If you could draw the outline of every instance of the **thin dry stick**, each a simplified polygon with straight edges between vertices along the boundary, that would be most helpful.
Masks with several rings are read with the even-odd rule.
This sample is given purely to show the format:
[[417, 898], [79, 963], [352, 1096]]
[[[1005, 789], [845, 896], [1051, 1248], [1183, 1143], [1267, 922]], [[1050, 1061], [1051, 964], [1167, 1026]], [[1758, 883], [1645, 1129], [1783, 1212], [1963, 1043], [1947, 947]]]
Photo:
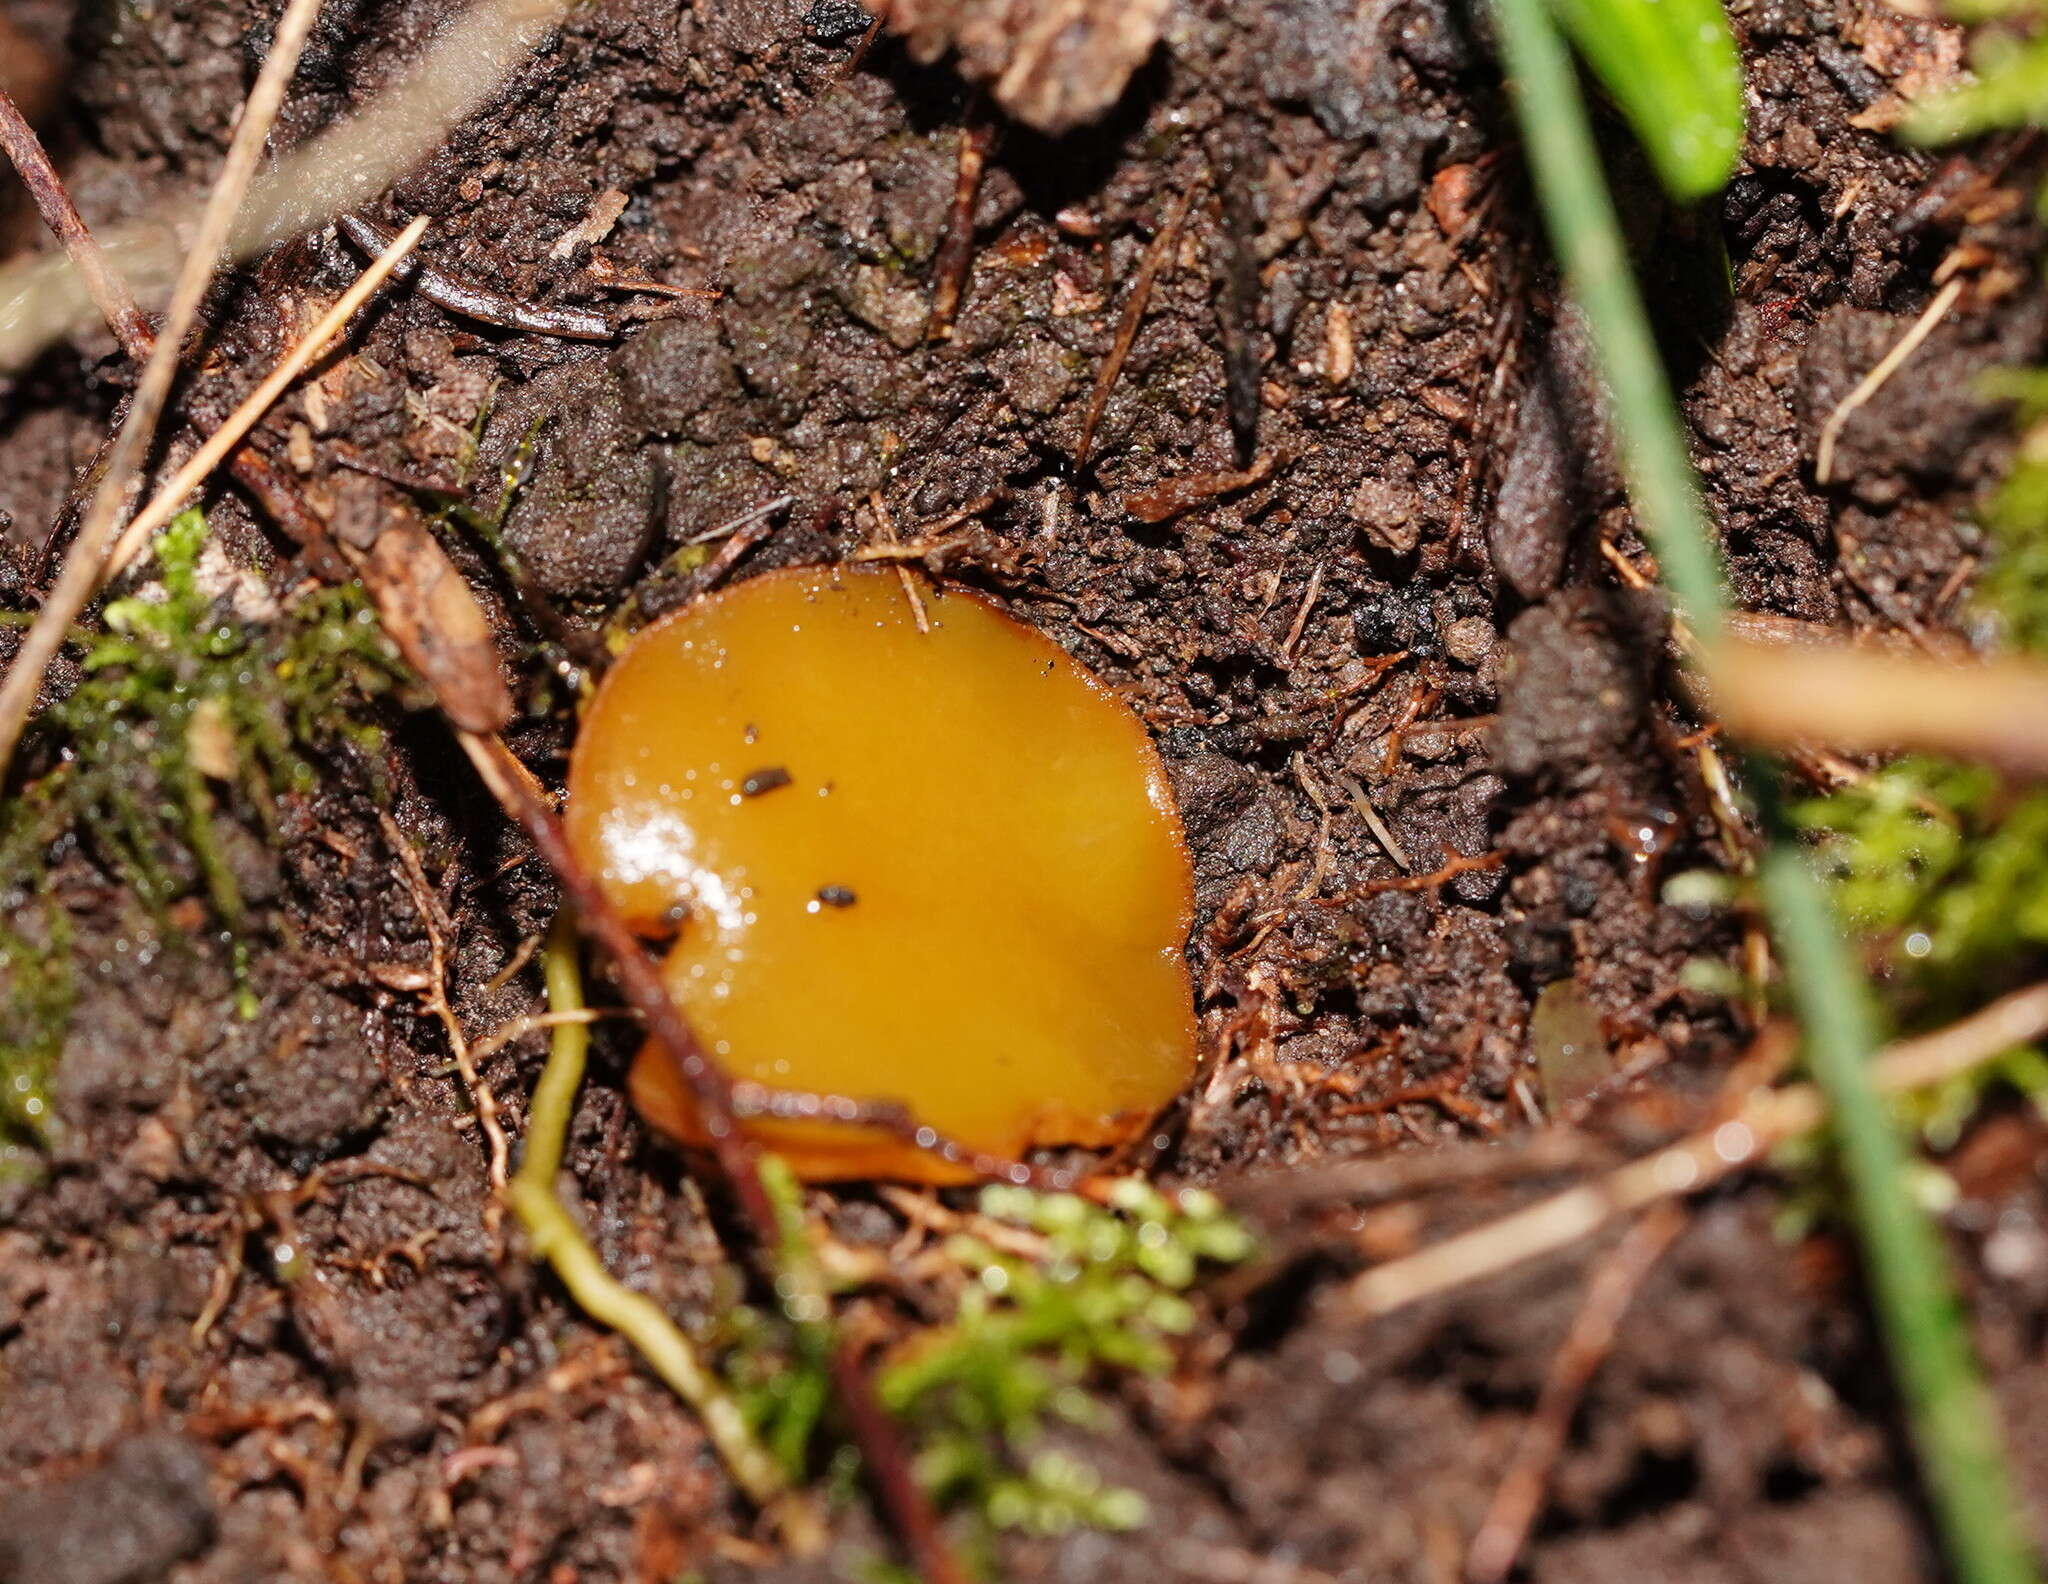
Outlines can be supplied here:
[[978, 105], [971, 119], [961, 129], [955, 189], [946, 231], [935, 256], [933, 296], [925, 330], [926, 339], [938, 341], [950, 340], [955, 315], [965, 287], [973, 257], [974, 214], [986, 159], [994, 140], [995, 124]]
[[108, 556], [101, 573], [102, 583], [116, 577], [154, 534], [218, 466], [300, 373], [326, 351], [351, 318], [417, 243], [430, 222], [426, 216], [417, 217], [358, 277], [304, 338], [291, 348], [269, 375], [209, 437], [126, 528]]
[[[325, 539], [325, 522], [311, 512], [291, 481], [261, 454], [245, 448], [230, 458], [229, 467], [238, 481], [261, 503], [283, 530], [305, 547], [318, 547]], [[108, 321], [127, 355], [138, 366], [148, 363], [156, 337], [140, 315]], [[71, 263], [81, 272], [90, 272], [101, 249], [90, 231], [73, 236], [60, 226], [57, 233], [64, 239]], [[74, 493], [74, 498], [87, 496], [105, 478], [116, 436], [110, 436]], [[67, 216], [77, 215], [60, 183], [51, 196]], [[58, 521], [61, 527], [74, 509], [68, 502]], [[54, 543], [55, 533], [45, 538], [45, 552]]]
[[0, 781], [4, 777], [48, 667], [95, 587], [107, 544], [135, 486], [176, 374], [181, 346], [194, 323], [318, 7], [319, 0], [291, 0], [277, 27], [270, 53], [248, 97], [164, 323], [144, 367], [105, 475], [68, 554], [57, 583], [28, 632], [0, 691]]
[[[931, 630], [930, 620], [915, 577], [909, 568], [899, 562], [893, 567], [920, 634], [928, 634]], [[899, 539], [892, 515], [881, 492], [875, 490], [870, 492], [870, 502], [876, 519], [878, 531], [885, 548], [900, 548]]]
[[64, 186], [39, 138], [4, 87], [0, 87], [0, 144], [31, 195], [40, 214], [78, 270], [95, 305], [125, 348], [148, 336], [148, 326], [128, 286], [93, 237]]
[[528, 1014], [513, 1019], [476, 1041], [470, 1048], [471, 1060], [480, 1063], [506, 1046], [531, 1034], [563, 1026], [592, 1024], [610, 1016], [625, 1015], [619, 1009], [601, 1008], [579, 1008], [573, 1010]]
[[1181, 195], [1141, 260], [1111, 351], [1099, 374], [1086, 412], [1074, 459], [1076, 472], [1085, 466], [1092, 451], [1093, 438], [1111, 393], [1134, 342], [1156, 280], [1173, 247], [1191, 204], [1190, 194]]
[[1413, 863], [1378, 813], [1361, 783], [1347, 771], [1339, 769], [1338, 779], [1350, 797], [1356, 810], [1389, 857], [1405, 872], [1413, 872]]
[[1817, 445], [1815, 475], [1817, 483], [1825, 484], [1831, 481], [1836, 446], [1841, 431], [1851, 414], [1869, 401], [1924, 341], [1960, 296], [1964, 282], [1959, 278], [1950, 281], [1929, 304], [1918, 319], [1885, 356], [1832, 411], [1822, 427]]
[[2048, 775], [2048, 665], [2021, 657], [1987, 661], [1955, 662], [1854, 646], [1766, 643], [1731, 636], [1704, 655], [1706, 701], [1730, 730], [1756, 741], [1861, 751], [1906, 747], [1992, 761], [2012, 771]]
[[1632, 1229], [1595, 1272], [1581, 1308], [1555, 1358], [1509, 1468], [1468, 1551], [1465, 1572], [1467, 1584], [1497, 1584], [1507, 1577], [1542, 1506], [1549, 1473], [1561, 1451], [1583, 1393], [1609, 1352], [1619, 1324], [1643, 1282], [1685, 1225], [1685, 1215], [1668, 1203], [1651, 1209]]
[[399, 857], [410, 896], [426, 933], [430, 950], [429, 989], [426, 1010], [442, 1024], [456, 1065], [472, 1101], [487, 1146], [489, 1179], [494, 1193], [485, 1213], [486, 1230], [496, 1239], [500, 1208], [509, 1177], [509, 1146], [493, 1091], [482, 1077], [462, 1026], [447, 998], [447, 952], [443, 914], [427, 880], [420, 858], [393, 818], [380, 810], [379, 819], [388, 843]]
[[[1410, 1255], [1379, 1265], [1354, 1278], [1346, 1295], [1353, 1310], [1364, 1316], [1378, 1316], [1559, 1250], [1595, 1232], [1616, 1217], [1672, 1196], [1694, 1192], [1752, 1163], [1785, 1138], [1810, 1130], [1823, 1121], [1824, 1106], [1816, 1088], [1797, 1084], [1753, 1096], [1735, 1116], [1608, 1174]], [[2048, 1032], [2048, 982], [2013, 993], [1938, 1033], [1894, 1044], [1876, 1063], [1873, 1078], [1880, 1092], [1895, 1093], [1939, 1083]]]

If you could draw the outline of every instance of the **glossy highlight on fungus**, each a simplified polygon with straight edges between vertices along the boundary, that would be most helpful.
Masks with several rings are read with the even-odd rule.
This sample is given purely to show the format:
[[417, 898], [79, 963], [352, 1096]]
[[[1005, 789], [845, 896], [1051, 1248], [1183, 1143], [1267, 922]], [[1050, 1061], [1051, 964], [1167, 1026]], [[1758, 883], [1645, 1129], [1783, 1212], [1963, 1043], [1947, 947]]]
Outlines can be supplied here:
[[[1139, 720], [1099, 681], [1043, 636], [969, 593], [925, 589], [931, 631], [920, 632], [899, 579], [883, 569], [804, 568], [766, 574], [680, 610], [638, 635], [606, 676], [584, 720], [571, 764], [567, 818], [571, 841], [637, 931], [672, 940], [662, 973], [681, 1010], [735, 1080], [904, 1104], [924, 1124], [973, 1149], [1014, 1157], [1043, 1144], [1109, 1145], [1131, 1135], [1188, 1080], [1196, 1048], [1191, 989], [1182, 949], [1192, 910], [1192, 873], [1162, 766]], [[760, 1118], [747, 1129], [809, 1178], [959, 1179], [958, 1169], [871, 1128]], [[693, 1103], [666, 1057], [649, 1045], [631, 1073], [634, 1100], [654, 1125], [687, 1143], [704, 1141]]]

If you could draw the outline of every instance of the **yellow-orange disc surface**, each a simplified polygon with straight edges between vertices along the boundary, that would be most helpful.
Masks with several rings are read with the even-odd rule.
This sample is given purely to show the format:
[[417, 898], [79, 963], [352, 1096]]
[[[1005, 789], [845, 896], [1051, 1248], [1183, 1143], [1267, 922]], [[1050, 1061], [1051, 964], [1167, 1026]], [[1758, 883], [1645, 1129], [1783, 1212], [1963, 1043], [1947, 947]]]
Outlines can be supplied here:
[[[765, 575], [689, 606], [640, 633], [609, 672], [585, 718], [572, 760], [567, 818], [572, 843], [637, 929], [673, 938], [663, 976], [686, 1017], [732, 1076], [770, 1086], [900, 1102], [925, 1124], [969, 1147], [1013, 1157], [1038, 1144], [1117, 1142], [1178, 1091], [1194, 1063], [1194, 1017], [1182, 947], [1191, 914], [1191, 871], [1161, 765], [1141, 724], [1109, 690], [1043, 636], [966, 593], [924, 590], [932, 631], [920, 633], [899, 579], [880, 569], [799, 569]], [[952, 1181], [958, 1171], [873, 1129], [764, 1119], [748, 1129], [810, 1178], [873, 1176]], [[702, 1142], [694, 1107], [668, 1061], [649, 1047], [633, 1069], [634, 1098], [653, 1123], [685, 1141]]]

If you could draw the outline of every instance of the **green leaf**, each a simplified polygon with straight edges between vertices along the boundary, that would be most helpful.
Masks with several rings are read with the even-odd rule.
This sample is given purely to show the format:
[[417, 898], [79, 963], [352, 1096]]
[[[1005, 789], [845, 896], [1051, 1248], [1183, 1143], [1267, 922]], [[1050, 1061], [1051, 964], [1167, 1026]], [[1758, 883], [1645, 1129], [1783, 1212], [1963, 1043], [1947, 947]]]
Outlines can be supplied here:
[[1628, 118], [1669, 194], [1685, 202], [1719, 191], [1730, 176], [1741, 148], [1744, 126], [1743, 83], [1739, 57], [1721, 0], [1548, 0], [1555, 17]]

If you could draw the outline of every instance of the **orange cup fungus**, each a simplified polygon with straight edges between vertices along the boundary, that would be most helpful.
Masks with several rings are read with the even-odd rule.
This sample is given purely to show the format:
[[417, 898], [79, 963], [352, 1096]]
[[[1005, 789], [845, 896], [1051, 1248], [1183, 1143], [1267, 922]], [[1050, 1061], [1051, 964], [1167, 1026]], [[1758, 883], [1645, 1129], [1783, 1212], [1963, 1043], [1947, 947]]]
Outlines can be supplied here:
[[[771, 573], [690, 605], [639, 634], [609, 672], [584, 719], [569, 773], [570, 841], [636, 931], [675, 939], [662, 968], [667, 987], [708, 1048], [737, 1081], [896, 1103], [963, 1146], [1013, 1158], [1038, 1145], [1110, 1145], [1131, 1135], [1189, 1079], [1196, 1037], [1183, 943], [1192, 912], [1192, 873], [1161, 762], [1142, 725], [1108, 688], [1046, 638], [967, 592], [926, 590], [931, 631], [920, 633], [898, 578], [884, 570], [803, 568]], [[757, 1117], [745, 1128], [809, 1179], [960, 1180], [964, 1172], [873, 1127]], [[634, 1100], [654, 1125], [688, 1144], [705, 1142], [693, 1100], [669, 1060], [649, 1043], [630, 1074]]]

